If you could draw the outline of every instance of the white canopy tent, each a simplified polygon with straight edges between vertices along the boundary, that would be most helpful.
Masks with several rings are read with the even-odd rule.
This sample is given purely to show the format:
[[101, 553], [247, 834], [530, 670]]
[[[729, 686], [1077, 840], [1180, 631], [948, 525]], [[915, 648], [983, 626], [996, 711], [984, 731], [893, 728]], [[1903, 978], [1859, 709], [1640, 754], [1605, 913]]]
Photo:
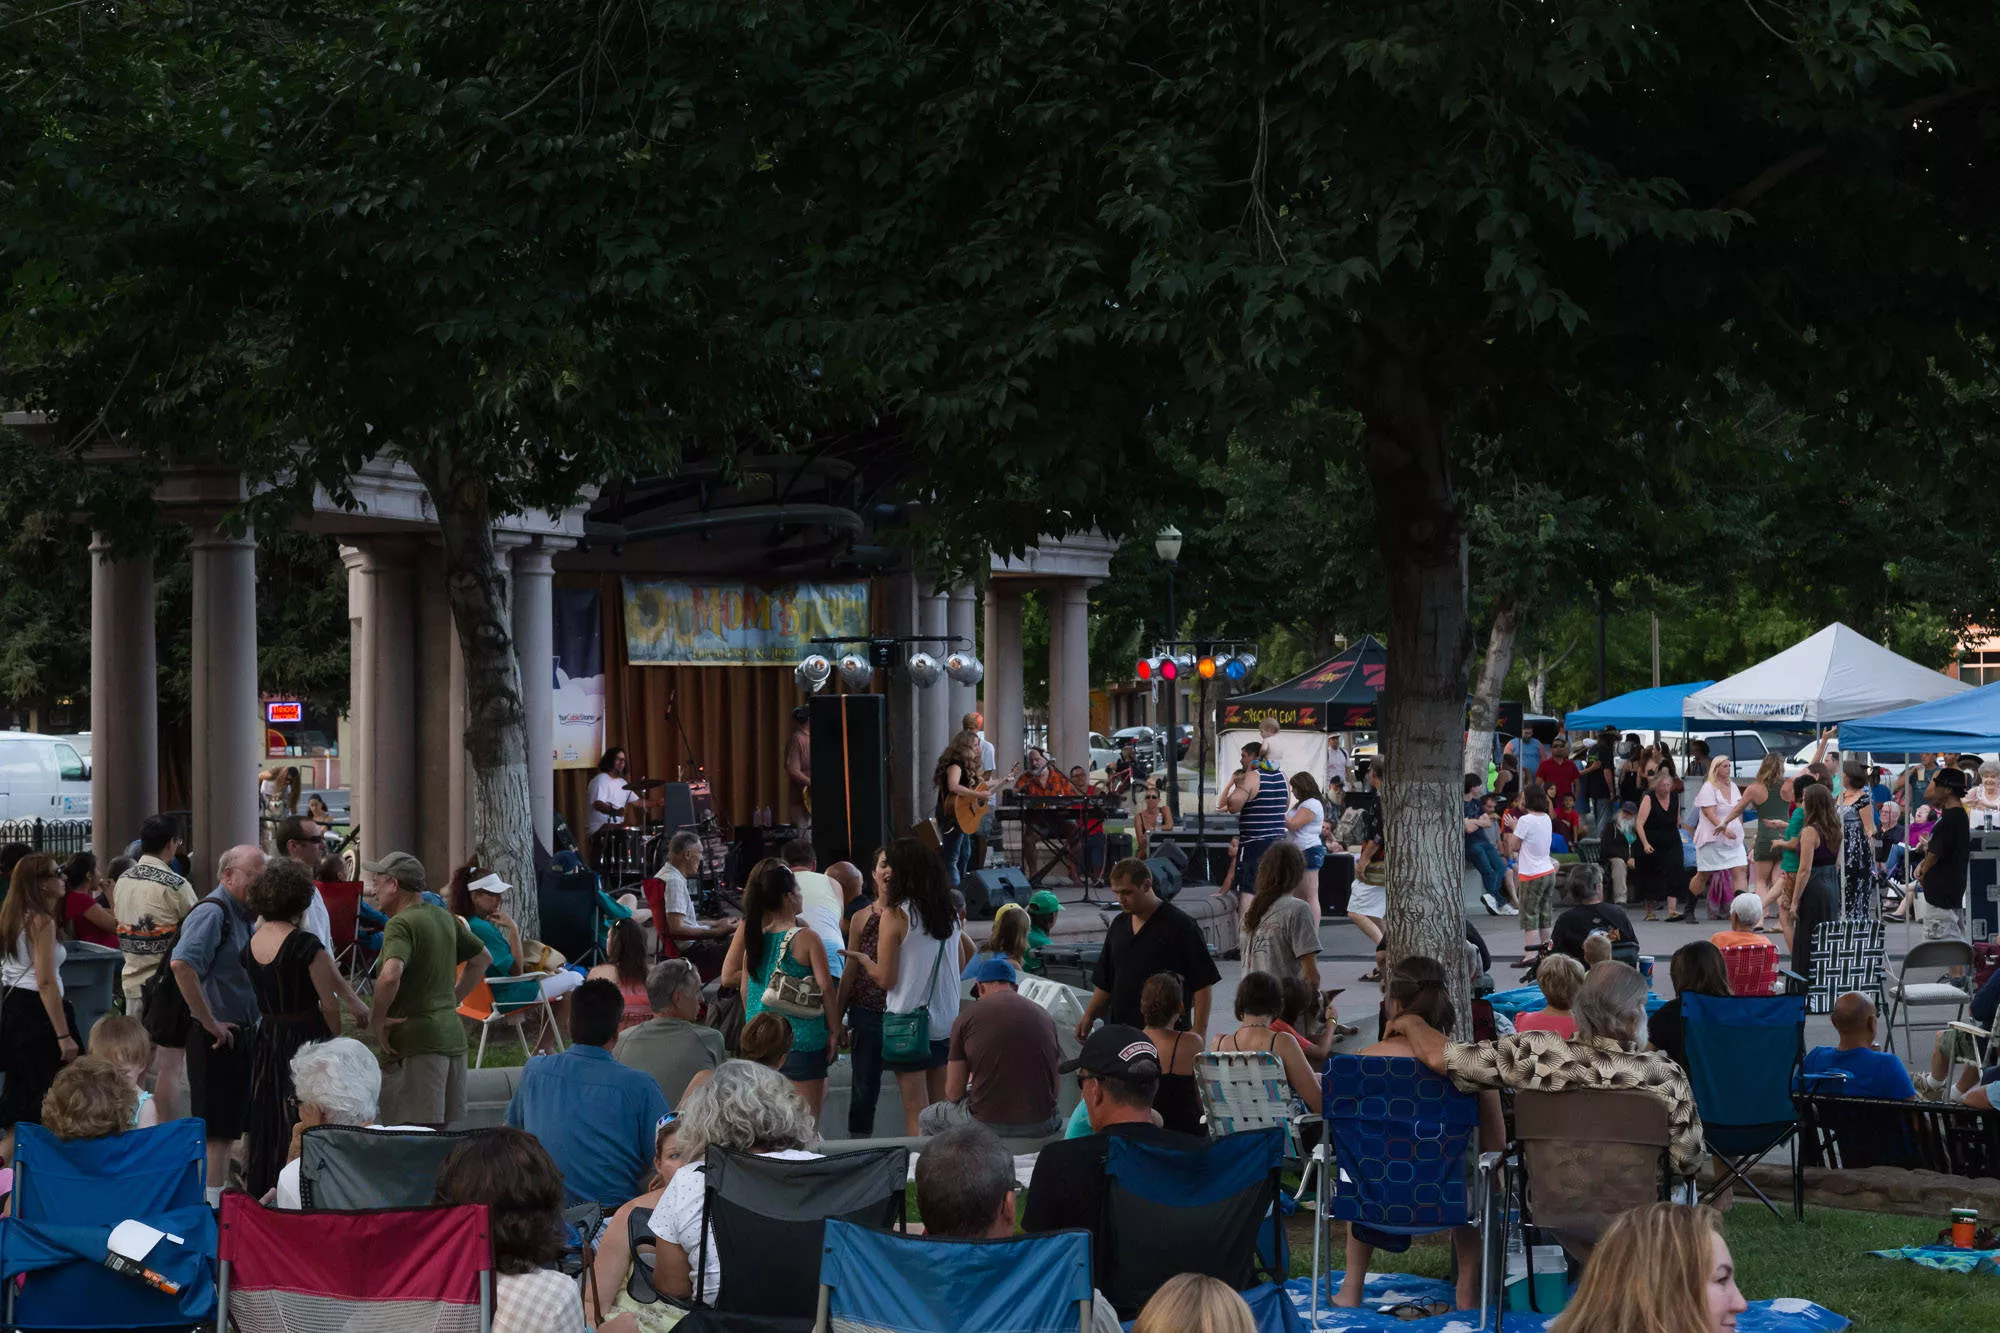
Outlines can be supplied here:
[[1746, 729], [1758, 726], [1823, 726], [1949, 696], [1971, 688], [1968, 684], [1902, 657], [1838, 622], [1760, 663], [1685, 697], [1684, 713], [1689, 720], [1738, 723]]

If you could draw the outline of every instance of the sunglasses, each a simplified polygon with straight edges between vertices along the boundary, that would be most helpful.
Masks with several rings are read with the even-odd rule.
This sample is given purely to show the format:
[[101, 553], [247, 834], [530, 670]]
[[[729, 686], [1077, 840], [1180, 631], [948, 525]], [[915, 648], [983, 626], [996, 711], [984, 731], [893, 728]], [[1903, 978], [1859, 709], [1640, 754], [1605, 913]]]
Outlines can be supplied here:
[[676, 1112], [668, 1112], [657, 1119], [656, 1124], [656, 1133], [676, 1123], [679, 1117]]

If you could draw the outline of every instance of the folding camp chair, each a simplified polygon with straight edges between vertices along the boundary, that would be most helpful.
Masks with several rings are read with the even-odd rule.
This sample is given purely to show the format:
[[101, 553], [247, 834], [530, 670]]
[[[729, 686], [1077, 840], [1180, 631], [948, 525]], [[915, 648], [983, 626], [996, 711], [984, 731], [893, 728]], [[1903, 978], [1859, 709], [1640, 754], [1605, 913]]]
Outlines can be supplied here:
[[1967, 986], [1975, 959], [1972, 944], [1961, 940], [1931, 940], [1918, 943], [1909, 950], [1895, 978], [1885, 986], [1889, 1003], [1885, 1025], [1888, 1029], [1889, 1047], [1892, 1052], [1897, 1013], [1902, 1014], [1906, 1058], [1915, 1059], [1910, 1013], [1914, 1008], [1950, 1008], [1954, 1011], [1947, 1023], [1962, 1020], [1971, 997], [1967, 987], [1946, 982], [1925, 982], [1912, 980], [1913, 973], [1956, 966], [1966, 968]]
[[473, 1068], [481, 1068], [489, 1035], [495, 1024], [513, 1021], [519, 1030], [525, 1058], [534, 1051], [524, 1026], [516, 1017], [530, 1011], [538, 1011], [542, 1026], [538, 1035], [552, 1036], [558, 1051], [564, 1049], [564, 1043], [550, 1003], [541, 990], [540, 983], [549, 973], [529, 973], [516, 977], [483, 979], [458, 1006], [459, 1016], [480, 1023], [480, 1037]]
[[587, 965], [599, 958], [600, 916], [598, 875], [588, 869], [561, 873], [552, 872], [543, 878], [538, 895], [540, 910], [540, 939], [560, 952], [569, 963]]
[[[821, 1249], [826, 1222], [834, 1219], [883, 1230], [902, 1226], [910, 1155], [908, 1147], [894, 1146], [799, 1161], [711, 1149], [704, 1158], [703, 1231], [692, 1268], [696, 1278], [694, 1302], [732, 1313], [799, 1318], [809, 1318], [817, 1308]], [[713, 1243], [722, 1268], [721, 1291], [704, 1290], [708, 1246]]]
[[668, 930], [664, 880], [657, 877], [648, 877], [641, 881], [640, 886], [643, 898], [650, 912], [652, 924], [656, 937], [656, 960], [663, 960], [682, 957], [683, 953]]
[[1740, 997], [1760, 997], [1772, 995], [1777, 988], [1778, 974], [1778, 955], [1775, 945], [1766, 944], [1724, 946], [1720, 951], [1723, 956], [1731, 994]]
[[365, 977], [366, 969], [362, 966], [357, 935], [364, 885], [359, 881], [320, 881], [316, 885], [329, 914], [332, 939], [324, 942], [331, 953], [336, 968], [353, 983]]
[[309, 1329], [388, 1328], [425, 1330], [429, 1333], [488, 1333], [492, 1325], [493, 1295], [490, 1229], [485, 1205], [342, 1213], [267, 1210], [239, 1191], [222, 1196], [219, 1295], [227, 1323], [237, 1333], [296, 1333]]
[[832, 1220], [826, 1222], [818, 1301], [818, 1326], [833, 1333], [867, 1333], [890, 1328], [903, 1333], [1090, 1333], [1093, 1311], [1090, 1232], [1079, 1229], [999, 1240], [964, 1240], [908, 1237]]
[[[1688, 993], [1681, 996], [1689, 1076], [1702, 1122], [1705, 1144], [1718, 1163], [1718, 1178], [1702, 1197], [1707, 1202], [1739, 1180], [1778, 1217], [1782, 1216], [1746, 1172], [1770, 1152], [1796, 1138], [1799, 1122], [1792, 1092], [1804, 1052], [1804, 997], [1735, 998]], [[1794, 1216], [1803, 1219], [1803, 1184], [1798, 1152], [1792, 1154]]]
[[[1239, 1133], [1275, 1126], [1283, 1132], [1285, 1158], [1297, 1161], [1305, 1155], [1302, 1145], [1304, 1128], [1320, 1122], [1320, 1117], [1304, 1111], [1291, 1090], [1281, 1059], [1268, 1052], [1206, 1052], [1196, 1055], [1194, 1073], [1211, 1141]], [[1301, 1197], [1308, 1186], [1309, 1178], [1301, 1180]]]
[[[1106, 1192], [1098, 1286], [1123, 1320], [1132, 1318], [1165, 1281], [1182, 1272], [1207, 1273], [1241, 1292], [1257, 1284], [1259, 1271], [1279, 1282], [1288, 1275], [1279, 1205], [1283, 1134], [1276, 1126], [1230, 1135], [1196, 1151], [1177, 1150], [1116, 1135], [1109, 1139], [1105, 1166]], [[1274, 1253], [1267, 1258], [1258, 1251], [1267, 1222], [1274, 1224]]]
[[[205, 1204], [204, 1122], [190, 1118], [100, 1139], [62, 1142], [34, 1123], [17, 1125], [14, 1186], [5, 1239], [5, 1323], [8, 1328], [74, 1329], [187, 1327], [214, 1314], [214, 1214]], [[130, 1219], [143, 1222], [183, 1241], [179, 1247], [163, 1240], [147, 1260], [183, 1286], [175, 1297], [136, 1281], [113, 1276], [104, 1268], [106, 1228]]]
[[[1530, 1226], [1555, 1231], [1569, 1250], [1587, 1252], [1616, 1218], [1635, 1207], [1669, 1198], [1675, 1185], [1668, 1158], [1671, 1130], [1667, 1108], [1660, 1099], [1639, 1091], [1573, 1090], [1555, 1093], [1520, 1090], [1514, 1096], [1517, 1198], [1523, 1230]], [[1533, 1280], [1533, 1245], [1525, 1246], [1532, 1304]]]
[[1333, 1218], [1397, 1235], [1425, 1235], [1468, 1224], [1480, 1226], [1484, 1243], [1480, 1327], [1484, 1329], [1489, 1305], [1496, 1311], [1505, 1257], [1505, 1230], [1499, 1210], [1506, 1192], [1497, 1182], [1503, 1163], [1503, 1153], [1477, 1153], [1478, 1101], [1412, 1059], [1335, 1054], [1322, 1077], [1327, 1140], [1333, 1152], [1332, 1168], [1321, 1174], [1314, 1225], [1311, 1324], [1317, 1328], [1326, 1216], [1330, 1199]]
[[1883, 997], [1885, 928], [1880, 920], [1854, 919], [1822, 922], [1814, 930], [1812, 974], [1808, 980], [1808, 1013], [1829, 1014], [1838, 995], [1857, 990], [1876, 1001], [1878, 1011], [1886, 1007]]
[[343, 1211], [424, 1207], [431, 1203], [438, 1169], [453, 1150], [482, 1131], [428, 1132], [316, 1124], [301, 1136], [300, 1195], [303, 1208]]

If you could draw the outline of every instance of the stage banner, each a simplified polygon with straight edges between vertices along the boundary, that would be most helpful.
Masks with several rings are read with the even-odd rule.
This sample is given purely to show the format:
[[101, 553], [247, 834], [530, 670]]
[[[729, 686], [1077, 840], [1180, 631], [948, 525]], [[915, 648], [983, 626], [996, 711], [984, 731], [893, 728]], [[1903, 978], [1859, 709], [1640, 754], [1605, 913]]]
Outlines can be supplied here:
[[810, 640], [819, 637], [863, 637], [869, 632], [866, 582], [793, 584], [767, 589], [736, 581], [704, 583], [623, 579], [627, 660], [636, 665], [793, 665], [813, 650]]
[[554, 763], [558, 769], [588, 769], [597, 767], [605, 746], [606, 690], [600, 593], [595, 588], [569, 588], [558, 586], [552, 589], [553, 643], [556, 657], [548, 666], [554, 673], [553, 730]]

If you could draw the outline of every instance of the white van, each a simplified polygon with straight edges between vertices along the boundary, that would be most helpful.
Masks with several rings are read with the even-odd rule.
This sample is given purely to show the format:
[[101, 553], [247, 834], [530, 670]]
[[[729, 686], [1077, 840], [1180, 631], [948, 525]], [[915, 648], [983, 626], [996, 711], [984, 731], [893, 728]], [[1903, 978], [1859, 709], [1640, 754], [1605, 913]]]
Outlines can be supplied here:
[[69, 740], [53, 736], [24, 732], [0, 731], [0, 819], [89, 819], [93, 811], [89, 763]]

